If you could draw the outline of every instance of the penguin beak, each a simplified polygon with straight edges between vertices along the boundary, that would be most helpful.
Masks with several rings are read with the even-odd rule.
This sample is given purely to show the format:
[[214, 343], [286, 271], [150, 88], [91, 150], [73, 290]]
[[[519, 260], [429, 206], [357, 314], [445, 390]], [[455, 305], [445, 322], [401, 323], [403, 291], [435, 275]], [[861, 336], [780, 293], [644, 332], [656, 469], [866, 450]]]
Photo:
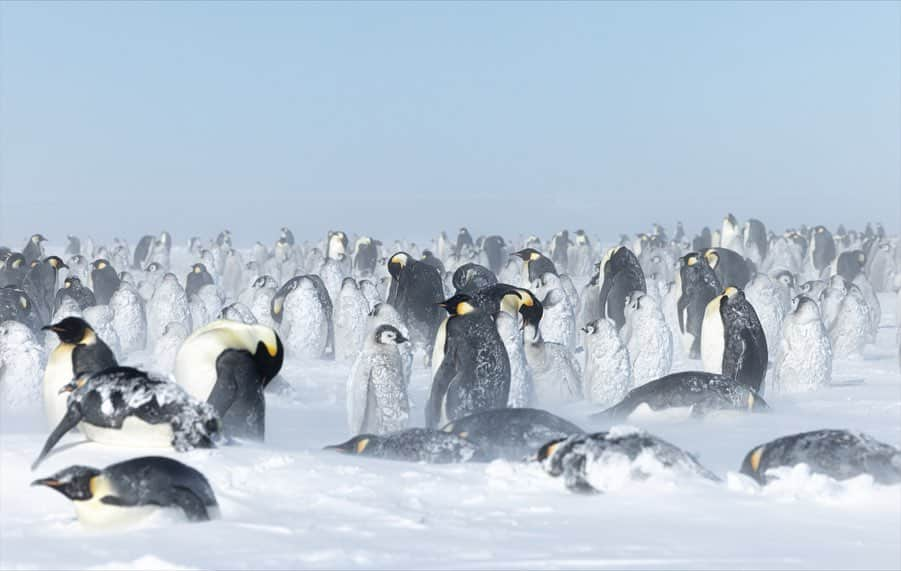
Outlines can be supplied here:
[[408, 340], [407, 338], [400, 334], [398, 334], [396, 338], [396, 342], [399, 343], [397, 344], [407, 342]]
[[40, 329], [47, 331], [52, 331], [56, 333], [58, 333], [62, 332], [62, 328], [59, 327], [55, 325], [48, 325], [43, 327]]
[[62, 483], [53, 478], [45, 478], [39, 479], [31, 482], [30, 486], [34, 487], [35, 486], [45, 486], [53, 488], [58, 488]]

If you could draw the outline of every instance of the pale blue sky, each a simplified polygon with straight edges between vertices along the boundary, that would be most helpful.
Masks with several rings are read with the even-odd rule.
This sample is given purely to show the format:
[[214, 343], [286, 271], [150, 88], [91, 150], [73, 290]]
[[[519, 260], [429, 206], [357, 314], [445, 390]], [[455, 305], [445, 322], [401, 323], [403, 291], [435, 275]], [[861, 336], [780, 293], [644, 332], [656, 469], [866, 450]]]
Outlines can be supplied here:
[[166, 227], [178, 241], [231, 227], [239, 243], [275, 239], [278, 227], [288, 223], [299, 237], [319, 236], [331, 227], [389, 237], [426, 234], [467, 224], [476, 233], [550, 233], [564, 226], [610, 237], [681, 219], [689, 229], [718, 222], [726, 211], [760, 218], [777, 229], [799, 222], [858, 225], [875, 218], [897, 231], [901, 214], [901, 11], [899, 3], [512, 3], [337, 3], [1, 3], [0, 16], [0, 240], [15, 245], [33, 230], [61, 240], [68, 232], [134, 237]]

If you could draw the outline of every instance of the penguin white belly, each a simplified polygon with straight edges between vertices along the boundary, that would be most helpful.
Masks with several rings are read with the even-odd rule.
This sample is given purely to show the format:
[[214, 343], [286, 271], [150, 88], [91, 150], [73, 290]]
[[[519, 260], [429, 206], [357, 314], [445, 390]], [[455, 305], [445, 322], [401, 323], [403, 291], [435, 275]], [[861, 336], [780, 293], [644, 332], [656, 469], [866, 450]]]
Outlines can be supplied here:
[[74, 374], [72, 368], [72, 352], [75, 345], [65, 344], [60, 344], [51, 354], [46, 367], [43, 382], [43, 403], [48, 424], [51, 429], [56, 427], [67, 412], [67, 402], [69, 393], [59, 394], [60, 388], [72, 380]]
[[432, 356], [432, 376], [433, 378], [438, 369], [443, 361], [446, 339], [446, 329], [448, 320], [446, 317], [442, 322], [437, 331], [435, 341], [433, 345]]
[[703, 322], [701, 336], [701, 353], [703, 369], [707, 372], [718, 374], [722, 374], [722, 362], [725, 348], [724, 329], [720, 313], [720, 298], [716, 297], [708, 304]]
[[100, 497], [95, 495], [92, 499], [84, 501], [73, 501], [79, 521], [84, 525], [92, 527], [105, 528], [116, 526], [137, 524], [163, 509], [170, 512], [175, 510], [150, 505], [126, 507], [106, 504], [100, 501]]
[[90, 440], [106, 445], [125, 447], [146, 448], [172, 448], [173, 432], [170, 423], [164, 423], [153, 425], [145, 422], [135, 417], [129, 417], [124, 420], [121, 429], [99, 427], [85, 422], [79, 424], [80, 431]]
[[174, 372], [177, 383], [181, 386], [192, 396], [205, 403], [217, 382], [216, 362], [224, 347], [215, 336], [205, 334], [193, 338], [183, 344], [177, 353]]

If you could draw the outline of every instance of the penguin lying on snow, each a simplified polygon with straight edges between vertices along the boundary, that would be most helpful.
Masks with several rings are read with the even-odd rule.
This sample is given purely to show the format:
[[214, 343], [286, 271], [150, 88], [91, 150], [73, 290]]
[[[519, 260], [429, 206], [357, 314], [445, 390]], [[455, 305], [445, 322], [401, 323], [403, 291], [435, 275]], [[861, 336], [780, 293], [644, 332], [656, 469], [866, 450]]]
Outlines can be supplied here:
[[879, 441], [865, 434], [843, 430], [824, 429], [782, 437], [754, 448], [746, 455], [740, 470], [761, 484], [766, 484], [772, 479], [767, 476], [767, 470], [779, 467], [789, 467], [802, 463], [807, 464], [812, 472], [824, 474], [837, 480], [849, 479], [864, 474], [870, 474], [877, 483], [890, 485], [901, 483], [901, 449]]
[[88, 439], [106, 444], [136, 447], [173, 447], [178, 451], [213, 447], [220, 436], [220, 422], [211, 406], [197, 401], [174, 383], [153, 377], [137, 369], [126, 367], [115, 367], [94, 374], [75, 378], [61, 390], [70, 393], [67, 413], [49, 436], [32, 469], [39, 465], [63, 436], [77, 425]]
[[695, 457], [666, 441], [645, 432], [631, 429], [616, 429], [592, 434], [577, 434], [551, 441], [542, 446], [535, 457], [548, 474], [554, 477], [563, 475], [567, 489], [577, 493], [599, 493], [598, 489], [589, 482], [591, 473], [624, 458], [631, 463], [630, 476], [645, 479], [651, 476], [645, 469], [652, 466], [647, 460], [652, 459], [659, 469], [719, 481], [718, 477], [700, 464]]
[[600, 413], [591, 416], [595, 420], [628, 418], [641, 404], [647, 404], [652, 410], [657, 411], [679, 407], [690, 407], [693, 416], [700, 416], [713, 410], [737, 410], [760, 411], [769, 409], [765, 401], [752, 389], [728, 377], [704, 372], [689, 371], [671, 374], [638, 387], [629, 392], [622, 402]]
[[511, 460], [519, 460], [528, 455], [532, 454], [543, 444], [550, 440], [584, 432], [582, 429], [566, 420], [543, 410], [528, 408], [508, 408], [480, 412], [454, 421], [444, 426], [441, 431], [455, 434], [472, 442], [479, 448], [485, 460], [501, 458]]
[[60, 471], [49, 477], [33, 481], [31, 486], [46, 486], [59, 492], [72, 501], [78, 518], [83, 525], [96, 526], [110, 526], [136, 523], [160, 510], [171, 509], [179, 510], [188, 521], [206, 521], [218, 516], [218, 504], [210, 484], [200, 472], [178, 461], [163, 457], [141, 457], [110, 465], [102, 470], [86, 466], [75, 465]]
[[459, 463], [476, 459], [478, 449], [476, 445], [461, 437], [443, 431], [420, 428], [412, 428], [406, 430], [383, 435], [361, 434], [339, 445], [327, 446], [324, 450], [333, 450], [339, 452], [391, 460], [430, 463]]

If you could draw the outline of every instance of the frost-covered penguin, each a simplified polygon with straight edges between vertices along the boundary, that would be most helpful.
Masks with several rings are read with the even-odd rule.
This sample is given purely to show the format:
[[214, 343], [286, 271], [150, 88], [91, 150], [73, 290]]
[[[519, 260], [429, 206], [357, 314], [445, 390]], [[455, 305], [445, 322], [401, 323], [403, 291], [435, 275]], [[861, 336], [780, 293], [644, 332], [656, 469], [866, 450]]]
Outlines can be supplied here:
[[347, 387], [347, 407], [349, 428], [352, 434], [368, 433], [381, 434], [392, 432], [406, 428], [409, 420], [409, 409], [410, 405], [402, 358], [397, 346], [408, 341], [397, 328], [391, 325], [384, 324], [378, 326], [366, 339], [362, 350], [353, 365]]
[[439, 304], [445, 298], [441, 277], [434, 268], [416, 260], [404, 252], [398, 252], [390, 258], [387, 265], [391, 278], [391, 283], [387, 302], [396, 308], [409, 328], [411, 341], [418, 345], [423, 346], [427, 355], [431, 355], [432, 346], [438, 329], [444, 318]]
[[176, 511], [189, 521], [205, 521], [219, 517], [218, 505], [210, 484], [201, 473], [188, 466], [170, 458], [162, 457], [140, 457], [111, 465], [102, 470], [80, 465], [67, 467], [47, 478], [35, 480], [31, 486], [45, 486], [55, 490], [71, 500], [80, 523], [86, 526], [103, 528], [127, 526], [138, 523], [160, 511]]
[[767, 256], [769, 242], [767, 236], [767, 231], [765, 225], [757, 219], [751, 218], [744, 225], [742, 238], [744, 254], [755, 264], [759, 266]]
[[379, 256], [378, 248], [382, 243], [367, 236], [363, 236], [358, 238], [355, 244], [352, 260], [352, 266], [355, 276], [362, 277], [372, 276], [375, 272]]
[[871, 327], [869, 311], [865, 298], [857, 286], [848, 283], [847, 292], [842, 299], [835, 316], [828, 328], [834, 358], [840, 358], [862, 355]]
[[244, 291], [238, 299], [247, 306], [253, 314], [257, 323], [274, 328], [276, 327], [276, 323], [272, 316], [271, 309], [272, 300], [275, 295], [278, 288], [278, 284], [272, 276], [264, 275], [255, 279], [249, 288]]
[[625, 323], [625, 308], [626, 300], [634, 291], [647, 292], [646, 281], [638, 259], [630, 249], [624, 246], [620, 246], [609, 250], [602, 261], [603, 279], [600, 295], [600, 304], [601, 317], [608, 317], [613, 320], [618, 330], [622, 328]]
[[563, 284], [559, 276], [549, 273], [544, 273], [533, 285], [535, 295], [539, 297], [543, 310], [540, 326], [542, 336], [546, 342], [561, 344], [573, 352], [576, 347], [576, 309], [571, 302], [564, 289]]
[[535, 397], [537, 403], [542, 406], [552, 403], [573, 402], [581, 399], [583, 393], [581, 368], [572, 351], [562, 344], [544, 341], [540, 329], [532, 325], [526, 325], [524, 331], [525, 352], [528, 365], [532, 373]]
[[193, 398], [176, 384], [130, 367], [112, 367], [93, 374], [76, 376], [61, 390], [68, 395], [66, 414], [48, 437], [42, 450], [32, 467], [36, 468], [47, 456], [64, 435], [77, 426], [84, 436], [89, 440], [109, 445], [129, 447], [172, 447], [181, 452], [196, 448], [212, 448], [220, 437], [220, 422], [212, 407]]
[[90, 324], [97, 335], [104, 340], [114, 354], [121, 354], [121, 345], [113, 321], [115, 316], [109, 306], [105, 305], [98, 305], [86, 309], [83, 313], [83, 318]]
[[112, 324], [117, 335], [122, 353], [128, 355], [134, 352], [144, 350], [147, 343], [147, 322], [144, 301], [134, 286], [123, 282], [112, 297], [109, 306], [113, 313]]
[[193, 329], [191, 315], [187, 295], [174, 274], [166, 273], [154, 292], [146, 307], [148, 327], [147, 338], [148, 345], [152, 347], [162, 335], [164, 330], [168, 324], [174, 322], [182, 324], [189, 333]]
[[590, 402], [604, 406], [611, 406], [622, 400], [632, 387], [632, 369], [628, 351], [612, 321], [607, 318], [601, 318], [586, 324], [582, 329], [584, 336], [585, 364], [583, 378], [583, 397]]
[[22, 254], [25, 259], [25, 265], [29, 265], [36, 260], [40, 260], [44, 258], [44, 251], [42, 243], [48, 240], [41, 234], [35, 234], [31, 236], [23, 249]]
[[814, 300], [803, 295], [798, 297], [796, 309], [785, 318], [779, 348], [773, 373], [773, 387], [776, 392], [791, 393], [815, 389], [828, 385], [831, 381], [832, 359], [831, 343], [820, 315], [819, 308]]
[[264, 390], [281, 369], [285, 352], [279, 337], [273, 329], [263, 326], [245, 324], [227, 320], [218, 320], [194, 332], [179, 349], [175, 365], [175, 379], [192, 397], [210, 404], [221, 420], [226, 436], [263, 440], [265, 434], [265, 403]]
[[874, 344], [878, 333], [882, 311], [880, 303], [873, 286], [865, 275], [861, 273], [854, 278], [851, 283], [858, 289], [866, 303], [868, 310], [869, 322], [869, 327], [867, 333], [866, 342], [870, 344]]
[[505, 407], [508, 401], [510, 384], [510, 363], [505, 347], [490, 314], [473, 306], [468, 295], [459, 294], [441, 303], [452, 317], [447, 320], [444, 358], [434, 376], [426, 411], [426, 426], [432, 428], [443, 425], [450, 421], [479, 411]]
[[330, 341], [329, 334], [331, 327], [331, 307], [323, 303], [323, 295], [312, 276], [305, 275], [292, 278], [281, 287], [272, 299], [271, 306], [272, 316], [279, 325], [279, 331], [289, 352], [294, 356], [310, 359], [319, 359], [324, 357]]
[[534, 401], [534, 381], [525, 354], [523, 327], [519, 326], [520, 320], [516, 315], [501, 311], [495, 316], [495, 323], [499, 334], [504, 344], [510, 364], [511, 376], [510, 389], [508, 397], [507, 406], [513, 408], [521, 408], [529, 406]]
[[92, 264], [91, 281], [93, 291], [98, 304], [103, 305], [108, 305], [111, 298], [119, 286], [120, 280], [115, 268], [105, 259], [98, 259]]
[[67, 399], [65, 394], [61, 394], [61, 390], [74, 378], [101, 371], [108, 368], [117, 366], [116, 358], [106, 343], [102, 340], [85, 320], [77, 317], [67, 317], [61, 321], [44, 328], [58, 335], [60, 343], [49, 355], [43, 379], [43, 398], [45, 413], [49, 426], [56, 426], [65, 415], [67, 408]]
[[642, 292], [633, 292], [628, 299], [625, 308], [626, 323], [620, 332], [628, 350], [632, 373], [632, 386], [638, 386], [668, 374], [672, 366], [673, 350], [672, 335], [667, 325], [659, 304], [653, 297]]
[[[372, 336], [377, 329], [382, 325], [390, 325], [396, 328], [405, 338], [409, 340], [409, 331], [403, 321], [398, 311], [391, 305], [387, 303], [379, 303], [371, 310], [367, 323], [367, 336]], [[407, 342], [398, 345], [398, 350], [401, 356], [405, 381], [408, 386], [412, 375], [412, 367], [414, 355], [414, 351], [411, 343]]]
[[348, 277], [343, 280], [336, 304], [334, 320], [335, 336], [335, 358], [340, 361], [351, 361], [355, 359], [363, 347], [366, 335], [366, 328], [369, 311], [369, 304], [353, 278]]
[[702, 361], [707, 372], [723, 375], [733, 379], [759, 393], [762, 388], [767, 369], [768, 357], [765, 335], [756, 312], [739, 288], [727, 287], [723, 293], [712, 300], [707, 306], [702, 331]]
[[62, 298], [68, 297], [76, 301], [80, 309], [83, 310], [91, 306], [96, 305], [96, 299], [92, 291], [84, 285], [78, 277], [70, 276], [64, 280], [63, 285], [56, 294], [54, 311], [60, 307]]
[[182, 323], [174, 322], [170, 322], [164, 329], [162, 335], [152, 347], [152, 358], [149, 368], [153, 371], [167, 376], [174, 374], [177, 354], [179, 350], [190, 333]]
[[766, 339], [768, 354], [774, 357], [778, 353], [783, 323], [786, 314], [779, 296], [778, 288], [766, 274], [757, 273], [747, 285], [744, 291], [747, 300], [754, 307], [762, 326]]
[[0, 415], [4, 409], [21, 409], [41, 401], [41, 384], [44, 355], [41, 347], [31, 329], [24, 324], [14, 321], [2, 321], [0, 325]]

